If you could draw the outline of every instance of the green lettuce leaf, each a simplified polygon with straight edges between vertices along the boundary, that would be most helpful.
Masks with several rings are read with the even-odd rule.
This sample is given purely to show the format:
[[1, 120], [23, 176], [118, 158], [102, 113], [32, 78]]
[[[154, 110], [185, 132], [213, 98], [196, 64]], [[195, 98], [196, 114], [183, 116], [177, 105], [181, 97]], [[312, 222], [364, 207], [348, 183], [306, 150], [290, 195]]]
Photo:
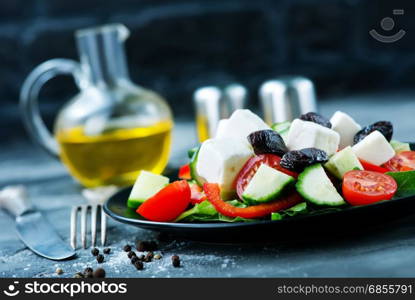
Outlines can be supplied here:
[[300, 203], [283, 211], [272, 213], [271, 216], [271, 220], [281, 220], [290, 217], [292, 217], [300, 215], [307, 215], [305, 214], [312, 215], [333, 212], [342, 210], [342, 208], [335, 207], [321, 208], [316, 208], [308, 206], [306, 202], [302, 202]]
[[175, 221], [176, 222], [186, 219], [189, 220], [189, 219], [193, 220], [196, 219], [194, 218], [203, 220], [206, 219], [213, 217], [211, 216], [216, 216], [218, 213], [211, 203], [206, 200], [202, 202], [197, 204], [192, 208], [182, 213]]
[[302, 202], [298, 204], [283, 211], [277, 212], [271, 214], [271, 220], [279, 220], [283, 219], [287, 217], [290, 217], [301, 214], [308, 213], [307, 204], [306, 202]]
[[397, 183], [398, 187], [394, 197], [395, 198], [410, 196], [411, 196], [415, 195], [415, 171], [407, 171], [403, 172], [390, 172], [384, 173], [392, 177]]
[[[182, 222], [243, 222], [256, 221], [256, 219], [247, 219], [238, 217], [234, 218], [228, 217], [218, 213], [211, 203], [206, 200], [194, 206], [194, 207], [184, 212], [177, 218], [176, 218], [175, 222], [181, 221]], [[232, 200], [227, 202], [237, 207], [246, 207], [246, 205], [237, 200]]]

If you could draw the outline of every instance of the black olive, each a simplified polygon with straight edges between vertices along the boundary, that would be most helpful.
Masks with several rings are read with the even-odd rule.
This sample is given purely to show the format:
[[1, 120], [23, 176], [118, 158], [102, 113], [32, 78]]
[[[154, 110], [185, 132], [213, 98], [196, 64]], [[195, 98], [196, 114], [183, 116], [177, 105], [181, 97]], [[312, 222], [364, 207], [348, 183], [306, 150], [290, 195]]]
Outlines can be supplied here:
[[308, 121], [316, 123], [325, 127], [331, 128], [332, 126], [331, 122], [327, 119], [321, 115], [317, 113], [313, 112], [308, 112], [308, 113], [301, 115], [300, 118], [301, 120]]
[[312, 165], [316, 163], [324, 163], [328, 161], [328, 156], [326, 152], [322, 150], [315, 148], [306, 148], [301, 150], [295, 150], [287, 152], [281, 159], [280, 164], [283, 168], [297, 172], [301, 172], [305, 167]]
[[358, 131], [354, 137], [354, 144], [356, 144], [362, 140], [371, 133], [376, 130], [383, 134], [389, 142], [392, 138], [393, 132], [393, 126], [391, 122], [387, 121], [379, 121], [365, 127], [359, 131]]
[[281, 156], [285, 154], [288, 150], [283, 139], [278, 133], [273, 130], [261, 130], [251, 133], [248, 137], [248, 141], [252, 146], [254, 150], [255, 154], [259, 155], [260, 154], [275, 154]]

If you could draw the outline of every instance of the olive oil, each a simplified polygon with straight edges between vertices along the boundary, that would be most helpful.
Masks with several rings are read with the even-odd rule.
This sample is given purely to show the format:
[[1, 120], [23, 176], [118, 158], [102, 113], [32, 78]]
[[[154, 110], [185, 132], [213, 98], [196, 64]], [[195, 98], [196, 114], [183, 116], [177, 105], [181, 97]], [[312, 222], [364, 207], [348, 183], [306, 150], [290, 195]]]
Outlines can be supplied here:
[[113, 129], [98, 136], [85, 135], [83, 126], [65, 130], [56, 133], [56, 137], [60, 146], [60, 156], [72, 175], [82, 184], [87, 187], [92, 187], [108, 185], [126, 186], [134, 183], [141, 169], [160, 174], [167, 164], [170, 150], [172, 121], [164, 121], [156, 124], [150, 127], [128, 128]]
[[209, 130], [206, 118], [202, 116], [197, 116], [196, 119], [196, 128], [198, 136], [199, 142], [201, 143], [210, 138], [209, 134]]

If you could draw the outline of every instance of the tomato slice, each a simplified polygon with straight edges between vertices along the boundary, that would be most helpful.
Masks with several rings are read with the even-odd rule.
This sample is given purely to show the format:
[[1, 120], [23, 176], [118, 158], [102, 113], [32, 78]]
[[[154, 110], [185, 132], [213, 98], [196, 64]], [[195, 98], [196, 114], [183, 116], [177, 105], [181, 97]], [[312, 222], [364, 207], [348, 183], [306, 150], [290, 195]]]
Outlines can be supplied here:
[[207, 199], [207, 198], [203, 191], [202, 186], [201, 188], [198, 184], [191, 182], [189, 182], [189, 184], [191, 192], [191, 197], [190, 202], [193, 204], [197, 204], [202, 202]]
[[240, 198], [242, 197], [242, 194], [248, 184], [260, 166], [261, 164], [265, 164], [273, 168], [296, 178], [298, 177], [298, 173], [288, 170], [280, 166], [281, 157], [273, 154], [262, 154], [253, 157], [248, 160], [243, 167], [236, 178], [234, 184], [236, 188], [237, 193]]
[[178, 176], [180, 179], [191, 180], [191, 173], [189, 164], [188, 164], [181, 166], [179, 170]]
[[390, 171], [397, 172], [408, 171], [415, 170], [415, 151], [403, 151], [394, 156], [391, 160], [384, 164], [384, 167]]
[[162, 189], [152, 197], [147, 200], [135, 211], [147, 219], [152, 221], [165, 222], [172, 221], [177, 218], [180, 214], [186, 210], [190, 202], [191, 191], [188, 183], [186, 180], [182, 180], [171, 183]]
[[397, 184], [391, 176], [373, 171], [368, 171], [354, 170], [348, 172], [344, 175], [342, 187], [343, 195], [347, 202], [353, 205], [364, 205], [384, 200], [388, 200], [392, 198], [397, 189]]
[[385, 173], [388, 172], [388, 169], [384, 168], [385, 167], [375, 165], [368, 162], [364, 160], [360, 159], [359, 159], [364, 169], [365, 170], [369, 171], [373, 171], [381, 173]]
[[220, 193], [220, 189], [218, 184], [214, 183], [204, 183], [203, 189], [206, 195], [208, 200], [215, 208], [218, 212], [226, 216], [231, 217], [254, 218], [258, 218], [263, 217], [275, 212], [286, 209], [297, 204], [302, 201], [301, 196], [295, 192], [292, 194], [275, 201], [247, 207], [243, 208], [234, 206], [222, 200]]

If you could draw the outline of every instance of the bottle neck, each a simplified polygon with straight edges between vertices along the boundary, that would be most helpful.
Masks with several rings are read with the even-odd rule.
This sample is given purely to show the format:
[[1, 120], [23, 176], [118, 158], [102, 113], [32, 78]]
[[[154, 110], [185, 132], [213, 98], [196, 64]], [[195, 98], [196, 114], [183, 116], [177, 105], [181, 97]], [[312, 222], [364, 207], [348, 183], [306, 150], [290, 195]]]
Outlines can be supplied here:
[[89, 84], [100, 86], [112, 86], [117, 85], [121, 81], [129, 80], [129, 77], [125, 54], [124, 45], [119, 39], [118, 35], [110, 33], [95, 35], [97, 34], [85, 35], [77, 39], [78, 49], [80, 57], [81, 65], [87, 77]]

